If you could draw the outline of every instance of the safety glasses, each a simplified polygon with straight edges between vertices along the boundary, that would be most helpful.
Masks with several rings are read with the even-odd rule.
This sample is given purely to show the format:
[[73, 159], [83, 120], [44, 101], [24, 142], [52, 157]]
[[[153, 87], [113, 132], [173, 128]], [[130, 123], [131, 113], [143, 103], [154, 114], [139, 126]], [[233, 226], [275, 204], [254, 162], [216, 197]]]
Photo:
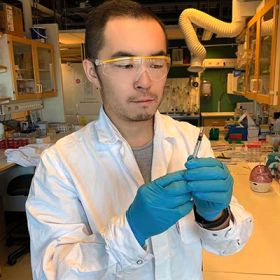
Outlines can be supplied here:
[[166, 56], [132, 56], [130, 57], [123, 57], [105, 60], [96, 59], [92, 61], [97, 67], [101, 67], [104, 75], [117, 77], [122, 78], [132, 78], [136, 79], [139, 78], [140, 74], [147, 70], [152, 81], [159, 81], [167, 76], [170, 66], [170, 57]]

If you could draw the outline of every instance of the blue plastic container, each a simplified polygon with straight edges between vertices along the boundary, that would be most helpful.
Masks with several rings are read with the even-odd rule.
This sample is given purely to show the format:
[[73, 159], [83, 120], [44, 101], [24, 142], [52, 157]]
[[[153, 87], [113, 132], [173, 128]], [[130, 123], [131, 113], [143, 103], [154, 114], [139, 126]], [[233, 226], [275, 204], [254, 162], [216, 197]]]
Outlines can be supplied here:
[[228, 127], [228, 131], [225, 136], [225, 140], [227, 140], [228, 139], [230, 134], [240, 134], [242, 135], [242, 139], [241, 140], [245, 141], [247, 140], [247, 136], [248, 132], [247, 133], [247, 128], [243, 127], [229, 125]]

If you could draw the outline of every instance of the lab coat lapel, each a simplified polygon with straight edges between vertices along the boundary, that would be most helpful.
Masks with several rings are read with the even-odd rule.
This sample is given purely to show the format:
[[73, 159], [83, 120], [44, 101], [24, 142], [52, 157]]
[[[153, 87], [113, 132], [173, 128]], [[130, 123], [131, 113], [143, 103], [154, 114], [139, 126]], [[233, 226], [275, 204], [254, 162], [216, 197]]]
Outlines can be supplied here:
[[158, 111], [155, 116], [154, 131], [154, 139], [153, 152], [152, 175], [152, 180], [165, 175], [170, 172], [169, 168], [173, 152], [173, 145], [175, 140], [173, 128], [167, 127], [162, 119], [162, 117]]
[[172, 147], [172, 143], [170, 142], [166, 139], [161, 140], [156, 137], [154, 139], [154, 144], [153, 149], [154, 149], [153, 153], [152, 174], [152, 180], [153, 180], [160, 177], [165, 175], [169, 172], [168, 168], [172, 155], [173, 150]]

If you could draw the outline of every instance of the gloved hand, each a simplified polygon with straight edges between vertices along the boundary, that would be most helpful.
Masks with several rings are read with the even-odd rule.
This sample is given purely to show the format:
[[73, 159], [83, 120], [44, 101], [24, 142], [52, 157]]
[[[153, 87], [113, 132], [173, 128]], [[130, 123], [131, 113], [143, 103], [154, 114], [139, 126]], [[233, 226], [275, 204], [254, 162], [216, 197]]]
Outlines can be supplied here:
[[216, 159], [212, 158], [195, 158], [189, 157], [187, 162], [185, 164], [187, 170], [185, 174], [185, 178], [188, 182], [189, 187], [192, 192], [193, 197], [197, 212], [201, 216], [206, 220], [211, 221], [216, 219], [223, 209], [227, 208], [230, 202], [232, 195], [233, 185], [233, 181], [232, 177], [227, 168], [224, 164]]
[[126, 213], [127, 220], [137, 240], [141, 246], [144, 246], [145, 240], [154, 235], [160, 234], [176, 223], [181, 218], [190, 212], [193, 207], [193, 203], [191, 200], [191, 194], [188, 189], [184, 176], [185, 170], [180, 171], [168, 174], [142, 186], [138, 190], [133, 202], [132, 203]]

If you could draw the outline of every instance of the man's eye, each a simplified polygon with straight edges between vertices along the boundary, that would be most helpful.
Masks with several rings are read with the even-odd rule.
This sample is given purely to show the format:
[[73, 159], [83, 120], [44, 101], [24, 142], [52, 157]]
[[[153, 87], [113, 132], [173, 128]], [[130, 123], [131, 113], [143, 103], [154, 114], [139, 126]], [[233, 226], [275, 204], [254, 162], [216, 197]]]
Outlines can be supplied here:
[[117, 67], [123, 69], [131, 69], [135, 66], [134, 65], [130, 63], [130, 64], [119, 63], [114, 65]]
[[118, 68], [123, 69], [129, 69], [127, 70], [134, 68], [134, 64], [132, 60], [119, 60], [121, 61], [116, 61], [113, 65]]
[[163, 64], [154, 63], [150, 65], [150, 68], [157, 69], [162, 69], [163, 68]]

